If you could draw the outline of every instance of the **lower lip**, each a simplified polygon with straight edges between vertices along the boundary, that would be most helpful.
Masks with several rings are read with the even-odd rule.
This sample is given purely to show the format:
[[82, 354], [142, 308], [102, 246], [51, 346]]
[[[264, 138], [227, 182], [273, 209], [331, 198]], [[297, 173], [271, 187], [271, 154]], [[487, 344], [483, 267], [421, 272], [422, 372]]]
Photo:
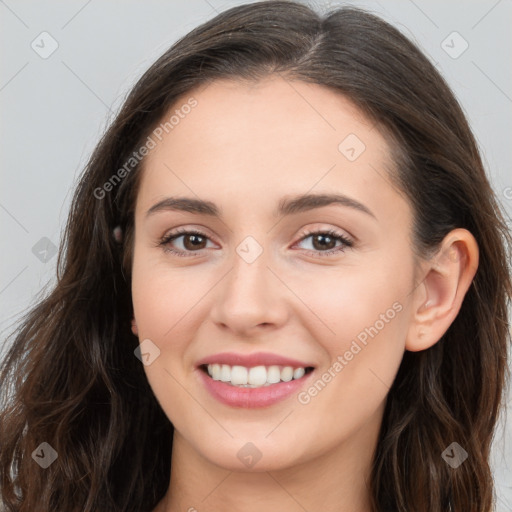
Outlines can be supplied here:
[[304, 386], [314, 372], [310, 372], [299, 379], [295, 379], [288, 382], [282, 382], [258, 388], [237, 387], [220, 381], [214, 380], [205, 372], [200, 369], [198, 369], [202, 381], [212, 396], [222, 403], [232, 407], [249, 408], [260, 408], [269, 406], [283, 400], [296, 393]]

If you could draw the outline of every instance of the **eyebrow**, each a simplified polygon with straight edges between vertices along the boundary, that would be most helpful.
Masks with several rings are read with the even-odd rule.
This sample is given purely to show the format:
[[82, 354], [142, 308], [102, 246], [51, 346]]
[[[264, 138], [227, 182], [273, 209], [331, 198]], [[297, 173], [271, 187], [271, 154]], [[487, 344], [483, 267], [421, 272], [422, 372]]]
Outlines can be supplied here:
[[[364, 213], [376, 219], [374, 213], [365, 205], [354, 199], [342, 194], [305, 194], [297, 196], [287, 197], [280, 200], [277, 208], [274, 214], [280, 217], [294, 214], [334, 204], [340, 205], [351, 208]], [[223, 212], [212, 202], [199, 199], [184, 197], [167, 197], [152, 206], [146, 213], [146, 217], [162, 211], [178, 211], [211, 216], [220, 218]]]

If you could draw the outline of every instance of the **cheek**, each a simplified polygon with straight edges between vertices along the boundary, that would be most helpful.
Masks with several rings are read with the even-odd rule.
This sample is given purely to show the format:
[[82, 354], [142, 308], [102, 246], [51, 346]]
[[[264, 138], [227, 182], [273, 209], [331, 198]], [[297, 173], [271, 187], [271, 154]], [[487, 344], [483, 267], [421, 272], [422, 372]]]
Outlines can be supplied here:
[[395, 299], [402, 295], [400, 289], [391, 289], [379, 283], [369, 282], [366, 287], [356, 286], [356, 281], [346, 280], [346, 288], [332, 291], [329, 302], [324, 299], [325, 292], [312, 290], [308, 295], [311, 307], [322, 306], [317, 310], [329, 329], [319, 324], [315, 327], [316, 339], [328, 356], [328, 363], [319, 369], [315, 380], [297, 397], [300, 409], [308, 418], [308, 431], [328, 431], [340, 440], [358, 431], [361, 426], [373, 421], [378, 411], [382, 412], [384, 402], [395, 377], [403, 357], [407, 324], [407, 309], [402, 300]]
[[390, 260], [382, 261], [367, 265], [322, 269], [314, 274], [297, 273], [290, 277], [290, 282], [294, 284], [294, 288], [301, 291], [300, 295], [309, 314], [304, 310], [303, 320], [308, 318], [308, 326], [323, 343], [332, 356], [349, 347], [352, 340], [359, 339], [362, 343], [378, 334], [382, 337], [400, 332], [405, 325], [400, 320], [411, 290], [412, 274], [403, 261], [400, 269]]
[[176, 332], [180, 327], [181, 319], [185, 319], [190, 313], [194, 307], [208, 292], [214, 283], [214, 277], [206, 271], [200, 270], [196, 267], [181, 268], [177, 267], [173, 268], [160, 258], [146, 256], [142, 250], [140, 256], [136, 253], [134, 260], [132, 276], [132, 297], [135, 316], [139, 330], [139, 335], [162, 340], [170, 336], [176, 337]]
[[[340, 421], [348, 409], [362, 416], [369, 414], [385, 397], [393, 381], [403, 356], [408, 325], [408, 302], [413, 279], [413, 269], [407, 262], [393, 258], [381, 259], [372, 265], [339, 269], [336, 273], [317, 274], [315, 278], [300, 284], [307, 293], [306, 305], [313, 314], [304, 315], [302, 319], [307, 319], [307, 329], [314, 333], [317, 341], [327, 354], [329, 362], [318, 371], [321, 382], [304, 397], [304, 403], [310, 398], [320, 408], [328, 404], [333, 404], [332, 414]], [[321, 389], [323, 398], [314, 398]]]
[[159, 356], [149, 365], [143, 367], [151, 388], [166, 415], [175, 426], [185, 429], [193, 425], [201, 411], [197, 410], [187, 391], [183, 386], [186, 376], [183, 363], [192, 331], [198, 327], [193, 324], [193, 308], [210, 287], [203, 279], [196, 279], [195, 274], [188, 273], [186, 269], [172, 269], [152, 254], [146, 254], [142, 251], [135, 253], [132, 275], [132, 300], [141, 342], [149, 338], [159, 349]]

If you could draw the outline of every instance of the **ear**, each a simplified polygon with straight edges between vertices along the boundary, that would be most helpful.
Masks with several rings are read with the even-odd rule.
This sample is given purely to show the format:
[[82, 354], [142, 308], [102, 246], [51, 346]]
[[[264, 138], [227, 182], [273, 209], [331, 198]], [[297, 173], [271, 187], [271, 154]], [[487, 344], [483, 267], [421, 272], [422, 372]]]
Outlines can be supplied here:
[[138, 330], [136, 322], [134, 318], [132, 318], [131, 323], [131, 327], [132, 333], [136, 336], [138, 336]]
[[413, 352], [427, 349], [439, 341], [448, 329], [458, 314], [466, 293], [470, 286], [478, 268], [479, 254], [478, 244], [472, 234], [467, 229], [457, 228], [446, 235], [438, 252], [422, 266], [424, 278], [416, 287], [413, 292], [413, 307], [411, 320], [405, 344], [405, 349]]

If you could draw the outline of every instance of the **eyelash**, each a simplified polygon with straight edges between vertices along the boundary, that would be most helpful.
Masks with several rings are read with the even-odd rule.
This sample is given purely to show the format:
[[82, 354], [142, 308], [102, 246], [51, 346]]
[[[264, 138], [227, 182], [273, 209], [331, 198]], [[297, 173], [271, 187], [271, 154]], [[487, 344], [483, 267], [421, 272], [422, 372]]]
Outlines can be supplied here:
[[[301, 242], [313, 235], [327, 235], [332, 238], [342, 242], [343, 245], [337, 248], [325, 251], [311, 250], [306, 250], [307, 253], [316, 257], [318, 256], [323, 257], [338, 253], [342, 253], [348, 248], [353, 247], [353, 242], [339, 233], [331, 229], [327, 229], [325, 230], [309, 231], [303, 234], [298, 242]], [[180, 257], [195, 257], [188, 254], [201, 251], [179, 251], [169, 247], [168, 244], [174, 240], [185, 235], [197, 235], [208, 239], [208, 236], [200, 231], [193, 229], [178, 229], [178, 230], [162, 238], [158, 245], [162, 247], [164, 251]]]

